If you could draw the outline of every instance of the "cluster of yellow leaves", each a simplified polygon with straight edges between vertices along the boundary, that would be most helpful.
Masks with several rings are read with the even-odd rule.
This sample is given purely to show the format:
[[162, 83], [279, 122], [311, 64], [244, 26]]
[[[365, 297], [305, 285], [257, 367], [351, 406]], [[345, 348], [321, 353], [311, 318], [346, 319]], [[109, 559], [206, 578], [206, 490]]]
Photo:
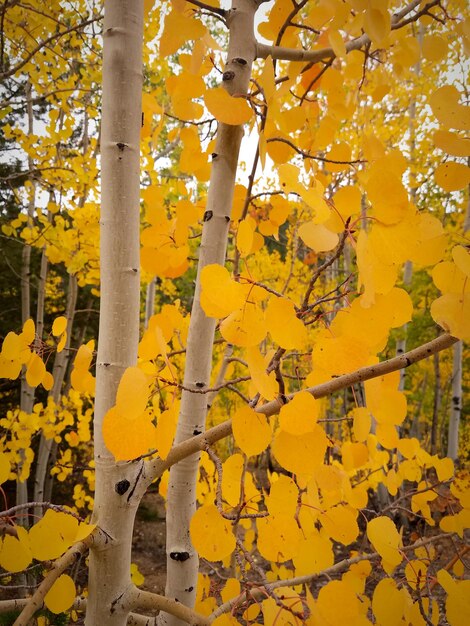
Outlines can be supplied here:
[[435, 284], [443, 294], [431, 304], [431, 314], [434, 320], [453, 335], [464, 340], [470, 340], [470, 251], [463, 246], [459, 245], [452, 249], [453, 262], [445, 261], [435, 266], [432, 271], [432, 277]]
[[87, 344], [80, 346], [75, 357], [73, 368], [71, 374], [71, 383], [73, 388], [77, 391], [93, 396], [95, 392], [95, 379], [89, 371], [93, 358], [94, 344], [94, 340], [90, 340]]
[[142, 247], [141, 252], [141, 264], [143, 269], [153, 276], [173, 278], [180, 276], [187, 270], [189, 252], [188, 237], [190, 233], [190, 225], [194, 224], [201, 215], [201, 208], [187, 200], [179, 200], [175, 206], [175, 218], [170, 218], [167, 210], [164, 206], [164, 197], [162, 188], [158, 186], [151, 186], [142, 193], [146, 207], [146, 220], [150, 225], [143, 229], [141, 236]]

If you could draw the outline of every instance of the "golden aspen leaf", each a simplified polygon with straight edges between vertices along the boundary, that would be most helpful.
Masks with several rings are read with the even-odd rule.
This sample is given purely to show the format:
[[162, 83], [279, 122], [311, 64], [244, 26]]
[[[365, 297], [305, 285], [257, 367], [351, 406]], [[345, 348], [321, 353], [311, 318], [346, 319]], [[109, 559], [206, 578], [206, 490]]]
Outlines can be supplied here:
[[291, 434], [300, 435], [314, 430], [319, 414], [319, 403], [308, 391], [302, 391], [294, 395], [295, 396], [289, 402], [281, 407], [279, 417], [279, 425], [280, 429]]
[[385, 224], [396, 224], [403, 220], [408, 214], [410, 210], [409, 206], [408, 195], [402, 183], [399, 175], [390, 168], [390, 160], [385, 158], [375, 162], [370, 166], [368, 179], [365, 186], [368, 198], [372, 205], [373, 213], [379, 221]]
[[357, 624], [362, 626], [365, 623], [358, 621], [362, 612], [361, 607], [361, 603], [353, 588], [345, 581], [334, 580], [329, 582], [320, 589], [315, 607], [319, 614], [320, 619], [315, 622], [331, 626], [342, 624], [347, 625]]
[[299, 235], [306, 245], [317, 253], [331, 250], [337, 246], [339, 240], [338, 235], [327, 228], [322, 224], [315, 224], [312, 222], [308, 222], [301, 225], [299, 229]]
[[142, 585], [145, 581], [145, 578], [140, 571], [137, 564], [135, 563], [131, 563], [131, 580], [134, 585], [138, 586]]
[[255, 411], [245, 404], [237, 410], [233, 416], [232, 421], [233, 434], [237, 445], [247, 456], [257, 455], [264, 451], [271, 442], [272, 432], [271, 428], [265, 416]]
[[22, 340], [26, 343], [24, 344], [30, 345], [34, 341], [35, 337], [35, 324], [32, 318], [26, 320], [23, 326], [22, 333]]
[[28, 531], [22, 527], [16, 525], [12, 527], [16, 530], [17, 538], [6, 534], [2, 539], [0, 545], [0, 566], [7, 571], [12, 572], [19, 572], [28, 567], [31, 562], [33, 557], [29, 543]]
[[438, 62], [444, 58], [447, 53], [448, 49], [448, 44], [441, 36], [437, 35], [430, 34], [424, 36], [422, 44], [422, 52], [425, 59], [432, 62]]
[[470, 182], [470, 168], [466, 165], [462, 163], [452, 162], [448, 161], [448, 162], [440, 164], [435, 171], [434, 175], [436, 183], [447, 192], [450, 192], [462, 189], [468, 186]]
[[206, 27], [198, 20], [176, 11], [172, 11], [165, 16], [164, 29], [160, 41], [160, 47], [159, 49], [161, 57], [164, 58], [176, 52], [183, 44], [189, 40], [196, 40], [202, 38], [207, 31]]
[[[461, 294], [466, 290], [467, 282], [465, 273], [454, 263], [445, 261], [435, 266], [432, 271], [432, 276], [434, 283], [439, 290], [446, 293]], [[460, 256], [459, 251], [456, 255]]]
[[391, 19], [385, 2], [379, 9], [377, 5], [373, 8], [371, 7], [366, 10], [364, 20], [364, 29], [372, 41], [377, 45], [381, 44], [390, 33], [391, 25]]
[[58, 577], [44, 598], [44, 605], [53, 613], [58, 614], [67, 611], [72, 605], [76, 596], [76, 591], [75, 584], [71, 577], [66, 574], [63, 574]]
[[368, 522], [367, 527], [367, 535], [374, 548], [380, 555], [382, 559], [384, 568], [389, 574], [402, 560], [402, 555], [399, 549], [401, 546], [401, 538], [392, 520], [384, 516], [380, 516]]
[[395, 426], [391, 424], [387, 423], [378, 423], [376, 431], [376, 435], [379, 442], [383, 447], [390, 450], [397, 447], [399, 442], [399, 437]]
[[436, 146], [450, 155], [460, 157], [470, 156], [470, 139], [459, 135], [450, 131], [444, 130], [439, 130], [434, 133], [433, 138], [434, 143]]
[[218, 561], [223, 559], [231, 554], [235, 548], [236, 542], [232, 531], [232, 527], [230, 522], [222, 517], [215, 505], [204, 505], [197, 510], [193, 516], [190, 523], [190, 530], [191, 540], [198, 553], [201, 557], [211, 561]]
[[42, 519], [31, 528], [29, 534], [29, 539], [33, 557], [39, 560], [49, 560], [57, 558], [63, 554], [70, 546], [88, 536], [94, 530], [95, 525], [81, 523], [74, 517], [64, 512], [55, 511], [48, 509]]
[[[244, 612], [242, 616], [243, 619], [248, 623], [255, 623], [258, 616], [260, 612], [260, 607], [255, 603], [248, 606], [248, 607]], [[239, 622], [234, 621], [233, 623], [235, 624], [239, 624]]]
[[239, 223], [237, 234], [236, 244], [242, 258], [244, 258], [252, 252], [254, 240], [256, 222], [251, 217], [247, 217]]
[[450, 128], [465, 130], [470, 130], [470, 107], [458, 104], [461, 95], [457, 88], [453, 85], [444, 85], [432, 94], [430, 101], [430, 105], [434, 114], [440, 123]]
[[464, 533], [470, 526], [470, 509], [464, 508], [459, 513], [452, 515], [444, 516], [441, 520], [439, 525], [441, 529], [445, 532], [456, 533], [463, 539]]
[[256, 346], [247, 349], [246, 356], [252, 382], [261, 396], [267, 400], [274, 400], [278, 394], [278, 384], [277, 384], [275, 372], [273, 371], [268, 374], [266, 371], [266, 364], [263, 357]]
[[52, 374], [51, 373], [46, 371], [46, 372], [42, 381], [43, 388], [50, 392], [54, 384], [54, 379]]
[[352, 215], [361, 213], [361, 203], [362, 195], [360, 190], [357, 186], [347, 185], [338, 189], [333, 198], [334, 205], [342, 217], [346, 219]]
[[470, 580], [458, 581], [453, 580], [448, 572], [444, 570], [440, 570], [437, 575], [438, 581], [444, 588], [447, 593], [446, 605], [446, 618], [451, 626], [467, 626], [468, 618], [470, 614]]
[[210, 317], [226, 317], [236, 310], [244, 306], [245, 298], [245, 294], [242, 286], [231, 278], [227, 269], [221, 265], [215, 264], [211, 264], [204, 267], [201, 273], [201, 284], [202, 290], [201, 305], [205, 313]]
[[36, 353], [32, 353], [30, 360], [28, 363], [26, 373], [26, 381], [31, 387], [35, 387], [41, 383], [45, 377], [46, 371], [45, 365], [40, 356]]
[[400, 439], [397, 447], [399, 451], [405, 458], [410, 459], [415, 457], [418, 452], [420, 448], [419, 440], [415, 438], [407, 438], [405, 439]]
[[57, 346], [57, 353], [61, 353], [64, 348], [66, 344], [67, 338], [67, 333], [65, 330], [61, 336], [61, 337]]
[[305, 344], [308, 336], [306, 328], [303, 323], [296, 315], [293, 302], [285, 298], [273, 297], [269, 302], [266, 311], [266, 327], [275, 343], [286, 349], [302, 348]]
[[431, 315], [435, 322], [456, 337], [465, 341], [470, 340], [470, 293], [457, 294], [453, 293], [446, 293], [431, 303]]
[[244, 465], [244, 459], [242, 454], [235, 453], [228, 457], [228, 458], [223, 464], [222, 487], [222, 492], [223, 502], [227, 504], [227, 508], [231, 509], [236, 507], [240, 500], [240, 495], [242, 480], [242, 476]]
[[333, 544], [330, 539], [324, 531], [318, 531], [314, 527], [304, 532], [299, 542], [298, 550], [296, 555], [294, 555], [293, 560], [296, 576], [318, 573], [334, 564], [334, 559]]
[[173, 404], [169, 409], [162, 412], [158, 417], [155, 431], [156, 447], [159, 455], [162, 459], [166, 458], [172, 446], [176, 430], [178, 415], [178, 404]]
[[444, 482], [450, 480], [454, 475], [454, 463], [452, 459], [448, 457], [441, 458], [443, 459], [437, 458], [434, 459], [434, 467], [436, 471], [438, 478], [439, 482]]
[[293, 158], [296, 153], [293, 147], [283, 141], [278, 141], [275, 139], [283, 139], [290, 141], [289, 136], [275, 129], [275, 137], [266, 137], [266, 152], [275, 164], [284, 164], [289, 162]]
[[353, 417], [353, 430], [354, 436], [358, 442], [364, 442], [367, 438], [370, 432], [371, 426], [371, 419], [370, 412], [367, 408], [363, 407], [359, 407], [352, 410]]
[[329, 32], [328, 37], [329, 42], [336, 56], [340, 58], [346, 58], [346, 46], [344, 41], [341, 35], [338, 30], [333, 30]]
[[327, 535], [335, 541], [339, 542], [345, 545], [352, 543], [357, 537], [359, 533], [359, 528], [357, 524], [357, 512], [350, 507], [340, 504], [329, 509], [320, 515], [319, 519]]
[[210, 113], [220, 122], [230, 125], [242, 125], [249, 121], [252, 116], [253, 112], [244, 98], [230, 96], [226, 90], [222, 87], [216, 87], [207, 91], [204, 97], [205, 103]]
[[272, 479], [269, 495], [265, 499], [265, 503], [268, 510], [271, 515], [278, 515], [285, 514], [294, 517], [297, 511], [299, 495], [299, 490], [292, 478], [281, 474], [276, 480]]
[[312, 475], [318, 467], [322, 464], [328, 445], [328, 440], [323, 429], [317, 424], [313, 431], [300, 435], [293, 435], [280, 429], [276, 434], [272, 446], [272, 451], [279, 464], [288, 471], [297, 474], [301, 474]]
[[156, 447], [156, 430], [151, 417], [148, 412], [144, 412], [135, 419], [131, 419], [118, 413], [114, 407], [105, 414], [103, 421], [103, 435], [106, 447], [113, 455], [116, 461], [135, 459]]
[[459, 245], [452, 248], [452, 256], [455, 263], [460, 270], [470, 279], [470, 251], [463, 246]]
[[[393, 62], [395, 66], [401, 66], [401, 67], [408, 68], [418, 63], [420, 58], [420, 48], [419, 43], [415, 37], [411, 36], [401, 39], [393, 50]], [[400, 70], [400, 67], [397, 69]]]
[[397, 474], [393, 468], [388, 471], [386, 478], [385, 484], [390, 495], [395, 496], [401, 483]]
[[284, 513], [278, 513], [264, 518], [257, 519], [258, 538], [257, 543], [257, 547], [261, 555], [268, 560], [274, 562], [284, 562], [294, 557], [298, 552], [298, 547], [302, 534], [300, 528], [294, 522], [292, 516]]
[[234, 578], [229, 578], [226, 582], [224, 587], [221, 593], [222, 602], [226, 602], [239, 595], [240, 593], [240, 581]]
[[56, 337], [62, 334], [66, 330], [67, 324], [67, 318], [63, 316], [62, 316], [55, 318], [55, 319], [52, 326], [52, 334]]
[[244, 347], [249, 347], [257, 345], [265, 338], [267, 331], [263, 312], [255, 303], [246, 302], [242, 308], [230, 314], [220, 325], [220, 331], [225, 340], [237, 346]]
[[116, 396], [115, 412], [131, 421], [142, 415], [145, 410], [150, 394], [148, 379], [146, 375], [140, 368], [135, 366], [126, 368], [120, 380]]
[[3, 342], [2, 347], [2, 356], [9, 360], [18, 360], [20, 357], [20, 352], [22, 348], [20, 336], [10, 330], [6, 336]]
[[375, 588], [372, 600], [372, 609], [376, 618], [376, 622], [382, 626], [395, 626], [402, 623], [402, 619], [404, 615], [405, 607], [405, 597], [400, 590], [397, 589], [395, 581], [391, 578], [383, 578]]
[[368, 462], [369, 458], [368, 448], [362, 443], [346, 442], [341, 445], [342, 457], [342, 462], [346, 471], [351, 471], [360, 468]]
[[74, 361], [74, 367], [78, 369], [84, 370], [88, 370], [91, 364], [93, 356], [93, 347], [89, 341], [88, 343], [83, 345], [79, 348]]
[[274, 67], [272, 57], [268, 56], [263, 65], [262, 69], [261, 74], [258, 79], [258, 81], [262, 88], [267, 103], [272, 100], [276, 92], [275, 75]]

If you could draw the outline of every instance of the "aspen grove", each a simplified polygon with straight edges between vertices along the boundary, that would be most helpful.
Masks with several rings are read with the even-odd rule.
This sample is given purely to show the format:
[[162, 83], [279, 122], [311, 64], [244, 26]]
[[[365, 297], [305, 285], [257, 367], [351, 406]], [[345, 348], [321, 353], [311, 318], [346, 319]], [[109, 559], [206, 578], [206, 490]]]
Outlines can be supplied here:
[[[469, 428], [463, 421], [466, 347], [470, 334], [470, 115], [468, 86], [470, 21], [466, 0], [92, 0], [3, 0], [0, 9], [1, 350], [0, 357], [0, 624], [85, 624], [89, 626], [212, 625], [325, 626], [465, 626], [470, 622], [468, 549], [470, 519]], [[166, 516], [166, 589], [147, 589], [133, 559], [132, 544], [136, 514], [149, 489], [164, 497]]]

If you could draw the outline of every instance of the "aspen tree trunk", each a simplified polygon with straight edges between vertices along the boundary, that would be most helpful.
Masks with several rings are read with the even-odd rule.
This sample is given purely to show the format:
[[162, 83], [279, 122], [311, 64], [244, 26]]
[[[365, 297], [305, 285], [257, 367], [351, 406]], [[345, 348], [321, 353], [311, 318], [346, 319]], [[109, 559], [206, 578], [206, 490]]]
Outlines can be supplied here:
[[[212, 353], [216, 320], [205, 315], [200, 306], [200, 273], [207, 264], [224, 264], [240, 144], [243, 134], [243, 127], [220, 124], [217, 133], [199, 256], [198, 271], [187, 345], [184, 387], [198, 389], [209, 386], [212, 363]], [[196, 489], [199, 455], [194, 455], [171, 468], [167, 500], [167, 575], [166, 596], [189, 606], [194, 606], [199, 563], [198, 556], [191, 543], [189, 535], [189, 524], [196, 507]], [[256, 44], [254, 34], [254, 17], [259, 4], [256, 0], [233, 0], [231, 9], [228, 15], [229, 39], [228, 53], [224, 74], [224, 85], [232, 95], [247, 94], [252, 66], [256, 53]], [[183, 391], [175, 444], [204, 431], [207, 411], [207, 399], [205, 395]], [[180, 620], [166, 613], [159, 616], [159, 623], [174, 626], [184, 624]]]
[[89, 558], [89, 591], [86, 626], [125, 626], [128, 611], [116, 605], [131, 588], [130, 574], [132, 530], [138, 502], [132, 495], [140, 476], [138, 464], [117, 464], [103, 442], [102, 427], [104, 415], [114, 404], [118, 384], [125, 369], [136, 364], [139, 331], [140, 265], [139, 253], [140, 137], [141, 115], [143, 19], [143, 0], [105, 0], [104, 38], [101, 158], [102, 171], [101, 188], [100, 244], [101, 272], [101, 299], [94, 427], [96, 484], [93, 519], [107, 536], [107, 541], [92, 547]]
[[463, 345], [461, 340], [453, 346], [453, 364], [451, 412], [449, 422], [447, 456], [456, 461], [458, 460], [459, 434], [460, 419], [462, 407], [462, 359]]

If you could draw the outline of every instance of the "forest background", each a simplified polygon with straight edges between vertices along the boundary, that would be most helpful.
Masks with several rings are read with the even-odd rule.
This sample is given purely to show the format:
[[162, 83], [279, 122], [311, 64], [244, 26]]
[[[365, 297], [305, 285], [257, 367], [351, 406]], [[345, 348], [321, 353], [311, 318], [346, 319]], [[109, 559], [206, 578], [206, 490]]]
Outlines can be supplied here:
[[[0, 620], [8, 624], [56, 624], [86, 619], [86, 624], [340, 624], [466, 624], [469, 617], [465, 533], [470, 517], [468, 463], [469, 427], [463, 420], [466, 347], [469, 334], [470, 120], [467, 82], [470, 23], [465, 2], [360, 0], [234, 1], [230, 7], [197, 0], [110, 2], [102, 3], [4, 1], [1, 8], [1, 234], [0, 477], [3, 497]], [[131, 555], [134, 516], [147, 490], [158, 490], [167, 505], [167, 578], [165, 595], [145, 591]], [[83, 555], [89, 550], [89, 579]]]

